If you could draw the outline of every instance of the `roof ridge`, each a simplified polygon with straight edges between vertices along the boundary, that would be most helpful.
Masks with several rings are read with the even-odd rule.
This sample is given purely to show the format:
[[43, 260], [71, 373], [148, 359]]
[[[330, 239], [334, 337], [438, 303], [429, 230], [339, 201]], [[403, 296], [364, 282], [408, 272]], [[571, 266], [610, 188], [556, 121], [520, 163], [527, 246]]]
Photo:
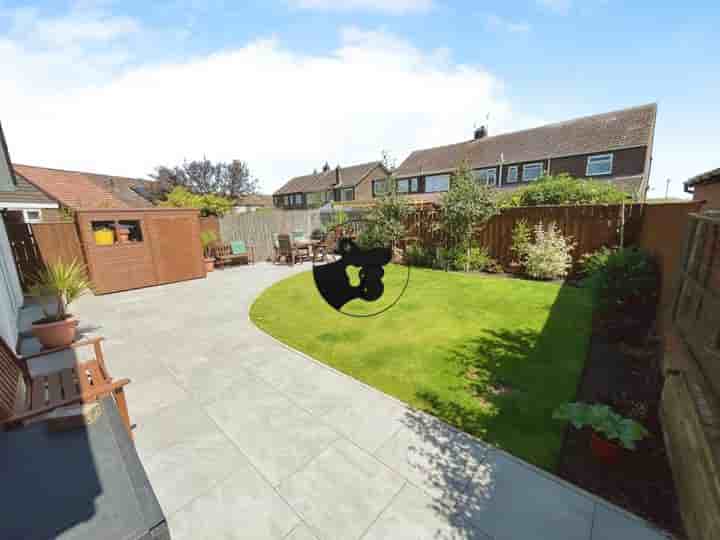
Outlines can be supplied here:
[[12, 162], [13, 169], [17, 166], [38, 169], [42, 169], [50, 171], [64, 172], [69, 173], [82, 174], [95, 176], [106, 177], [121, 178], [131, 180], [154, 181], [146, 179], [137, 177], [130, 177], [119, 175], [100, 173], [96, 173], [87, 171], [83, 171], [59, 168], [24, 164]]
[[606, 112], [580, 116], [566, 120], [549, 123], [529, 128], [501, 133], [496, 135], [487, 136], [480, 139], [472, 139], [444, 145], [429, 147], [412, 151], [411, 155], [417, 153], [433, 150], [476, 143], [481, 143], [492, 139], [496, 139], [505, 136], [528, 132], [558, 126], [589, 119], [647, 108], [652, 108], [657, 112], [657, 102], [652, 102], [641, 105], [633, 106]]

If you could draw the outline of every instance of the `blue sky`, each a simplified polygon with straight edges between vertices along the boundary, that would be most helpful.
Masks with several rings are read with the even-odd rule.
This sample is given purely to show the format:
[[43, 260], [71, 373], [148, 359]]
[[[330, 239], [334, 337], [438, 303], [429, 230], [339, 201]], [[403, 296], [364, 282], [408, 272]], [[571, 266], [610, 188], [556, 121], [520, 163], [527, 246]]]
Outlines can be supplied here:
[[720, 165], [716, 127], [720, 122], [717, 94], [720, 89], [719, 37], [720, 7], [713, 1], [691, 3], [603, 0], [535, 0], [497, 2], [432, 0], [268, 0], [263, 2], [175, 1], [168, 2], [104, 1], [25, 3], [0, 1], [0, 64], [8, 66], [0, 76], [0, 112], [14, 161], [129, 175], [146, 175], [154, 166], [200, 157], [247, 160], [267, 192], [277, 188], [290, 176], [307, 172], [327, 161], [333, 164], [376, 159], [387, 149], [399, 162], [413, 149], [468, 139], [474, 125], [490, 113], [490, 131], [496, 133], [656, 101], [659, 108], [651, 197], [663, 194], [666, 177], [672, 178], [671, 194], [682, 194], [681, 182], [692, 175]]

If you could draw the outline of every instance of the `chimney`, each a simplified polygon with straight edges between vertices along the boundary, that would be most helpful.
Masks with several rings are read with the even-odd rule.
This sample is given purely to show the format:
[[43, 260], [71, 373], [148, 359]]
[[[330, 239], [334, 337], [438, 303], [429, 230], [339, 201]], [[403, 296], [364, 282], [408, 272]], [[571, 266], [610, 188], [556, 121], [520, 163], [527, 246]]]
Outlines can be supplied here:
[[478, 128], [475, 129], [474, 134], [474, 140], [478, 140], [487, 137], [488, 133], [487, 127], [483, 125]]
[[337, 165], [335, 170], [336, 180], [336, 185], [342, 185], [342, 182], [341, 169], [339, 165]]
[[325, 173], [329, 171], [330, 170], [330, 166], [329, 166], [328, 162], [325, 162], [322, 169], [323, 173]]

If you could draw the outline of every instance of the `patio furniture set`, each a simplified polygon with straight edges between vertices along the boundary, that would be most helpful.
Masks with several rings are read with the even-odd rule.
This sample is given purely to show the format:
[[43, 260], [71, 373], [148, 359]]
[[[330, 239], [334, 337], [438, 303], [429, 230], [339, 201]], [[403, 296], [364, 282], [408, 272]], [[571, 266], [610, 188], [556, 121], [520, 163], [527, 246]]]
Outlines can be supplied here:
[[335, 257], [335, 238], [333, 234], [329, 234], [322, 238], [307, 237], [304, 231], [293, 231], [292, 234], [273, 234], [273, 262], [277, 264], [283, 261], [289, 265], [293, 265], [297, 262], [309, 261], [316, 262], [321, 261], [325, 262], [330, 257]]

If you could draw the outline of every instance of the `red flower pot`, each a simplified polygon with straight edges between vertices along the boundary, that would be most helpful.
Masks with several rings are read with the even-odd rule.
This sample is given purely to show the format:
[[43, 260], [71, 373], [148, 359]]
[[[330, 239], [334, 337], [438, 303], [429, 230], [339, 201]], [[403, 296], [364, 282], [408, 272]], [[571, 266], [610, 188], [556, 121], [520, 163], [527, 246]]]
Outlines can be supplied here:
[[61, 321], [51, 322], [47, 323], [35, 322], [32, 325], [32, 333], [46, 350], [66, 346], [72, 344], [76, 336], [76, 330], [78, 322], [75, 318], [70, 317]]
[[214, 271], [215, 265], [215, 259], [211, 257], [207, 257], [203, 259], [205, 267], [206, 272], [210, 272]]
[[591, 451], [595, 458], [604, 463], [610, 465], [615, 464], [619, 459], [621, 454], [622, 448], [617, 444], [604, 438], [593, 431], [591, 435], [590, 443]]

